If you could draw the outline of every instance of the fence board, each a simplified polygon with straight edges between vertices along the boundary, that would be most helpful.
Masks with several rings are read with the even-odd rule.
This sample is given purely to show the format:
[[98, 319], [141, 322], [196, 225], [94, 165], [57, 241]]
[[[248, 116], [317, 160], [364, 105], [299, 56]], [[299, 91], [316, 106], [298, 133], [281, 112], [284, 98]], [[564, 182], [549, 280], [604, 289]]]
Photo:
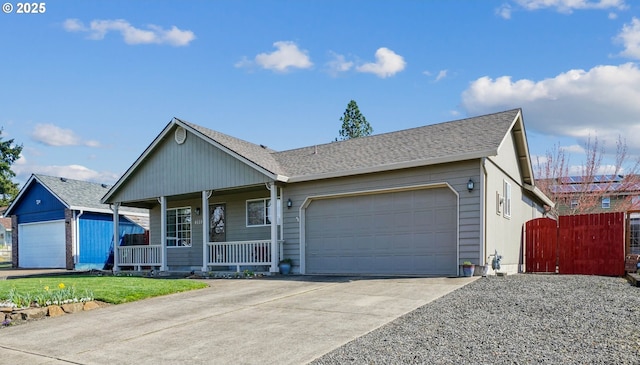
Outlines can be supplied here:
[[561, 216], [559, 222], [559, 238], [558, 265], [560, 274], [573, 274], [619, 276], [624, 275], [624, 212], [606, 213], [570, 216]]

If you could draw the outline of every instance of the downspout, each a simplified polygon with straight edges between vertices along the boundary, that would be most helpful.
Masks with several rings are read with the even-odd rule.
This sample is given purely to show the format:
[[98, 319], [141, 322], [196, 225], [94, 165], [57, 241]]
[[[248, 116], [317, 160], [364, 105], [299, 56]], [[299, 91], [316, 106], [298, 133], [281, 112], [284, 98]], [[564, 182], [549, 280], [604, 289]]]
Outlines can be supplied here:
[[80, 248], [79, 244], [80, 242], [80, 217], [84, 214], [84, 210], [80, 210], [78, 214], [76, 216], [76, 211], [74, 211], [74, 224], [75, 228], [74, 237], [74, 249], [75, 253], [74, 258], [74, 266], [79, 262]]
[[481, 177], [480, 190], [481, 197], [480, 201], [481, 207], [480, 206], [481, 214], [481, 224], [482, 230], [480, 239], [481, 257], [480, 261], [483, 265], [487, 265], [488, 256], [486, 256], [487, 248], [487, 214], [488, 216], [487, 207], [487, 178], [486, 161], [486, 157], [481, 158], [481, 169], [480, 173]]

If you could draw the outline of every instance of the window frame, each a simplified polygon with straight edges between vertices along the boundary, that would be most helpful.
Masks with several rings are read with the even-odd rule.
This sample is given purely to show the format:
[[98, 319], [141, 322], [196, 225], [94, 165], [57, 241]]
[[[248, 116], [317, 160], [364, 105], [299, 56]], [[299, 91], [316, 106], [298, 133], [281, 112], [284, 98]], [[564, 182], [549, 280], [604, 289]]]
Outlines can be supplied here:
[[[611, 207], [611, 198], [608, 196], [603, 196], [601, 199], [601, 208], [604, 209], [610, 209]], [[606, 202], [606, 207], [605, 204], [605, 200]]]
[[512, 187], [511, 183], [505, 180], [503, 180], [503, 193], [504, 199], [503, 216], [506, 218], [511, 218], [512, 214], [511, 208], [512, 208], [511, 204], [512, 200]]
[[[166, 237], [165, 246], [168, 248], [191, 248], [193, 244], [192, 240], [193, 238], [193, 228], [192, 211], [191, 206], [184, 206], [182, 207], [167, 208], [165, 214], [166, 214], [165, 231]], [[176, 212], [176, 218], [175, 222], [170, 222], [170, 212]], [[170, 228], [169, 230], [170, 223], [175, 226], [173, 231], [176, 236], [169, 236]], [[180, 210], [188, 210], [188, 214], [179, 214]], [[178, 223], [178, 217], [181, 217], [187, 221]], [[179, 241], [184, 241], [188, 241], [188, 244], [178, 244]], [[184, 226], [188, 225], [188, 230], [180, 227], [180, 224]], [[173, 245], [169, 243], [173, 241]], [[188, 233], [185, 235], [181, 234]]]
[[578, 208], [579, 204], [579, 200], [576, 198], [571, 198], [570, 201], [570, 209], [572, 209], [573, 210]]
[[[271, 207], [271, 198], [257, 198], [255, 199], [250, 199], [246, 200], [245, 205], [245, 224], [247, 228], [254, 227], [261, 227], [270, 226], [271, 224], [269, 216], [269, 211]], [[262, 211], [263, 217], [263, 223], [259, 224], [250, 224], [249, 219], [249, 203], [260, 202], [261, 200], [263, 203]], [[281, 218], [280, 214], [281, 204], [281, 199], [277, 197], [276, 202], [276, 219], [277, 225], [281, 225]]]

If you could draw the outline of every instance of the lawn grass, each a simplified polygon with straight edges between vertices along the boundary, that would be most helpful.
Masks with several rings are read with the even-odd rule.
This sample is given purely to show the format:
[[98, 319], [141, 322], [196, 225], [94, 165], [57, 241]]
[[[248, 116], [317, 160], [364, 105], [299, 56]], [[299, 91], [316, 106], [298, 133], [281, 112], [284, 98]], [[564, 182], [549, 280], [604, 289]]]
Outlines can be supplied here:
[[0, 281], [0, 301], [8, 298], [9, 291], [13, 288], [19, 293], [28, 293], [33, 296], [44, 291], [45, 287], [57, 289], [61, 282], [66, 287], [74, 287], [78, 292], [91, 291], [95, 300], [116, 304], [130, 302], [152, 297], [208, 287], [206, 283], [187, 279], [157, 279], [137, 277], [115, 276], [63, 275], [65, 276], [38, 277], [4, 280]]

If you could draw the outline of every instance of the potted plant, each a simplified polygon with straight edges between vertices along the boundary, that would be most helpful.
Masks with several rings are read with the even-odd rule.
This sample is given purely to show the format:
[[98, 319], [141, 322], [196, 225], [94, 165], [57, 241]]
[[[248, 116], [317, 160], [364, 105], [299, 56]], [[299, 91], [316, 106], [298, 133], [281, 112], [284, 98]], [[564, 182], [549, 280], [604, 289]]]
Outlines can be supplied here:
[[284, 275], [288, 275], [289, 274], [293, 263], [292, 259], [288, 258], [283, 258], [279, 263], [280, 273]]
[[463, 275], [465, 277], [472, 277], [474, 273], [475, 269], [475, 265], [473, 264], [469, 261], [465, 261], [462, 265]]

